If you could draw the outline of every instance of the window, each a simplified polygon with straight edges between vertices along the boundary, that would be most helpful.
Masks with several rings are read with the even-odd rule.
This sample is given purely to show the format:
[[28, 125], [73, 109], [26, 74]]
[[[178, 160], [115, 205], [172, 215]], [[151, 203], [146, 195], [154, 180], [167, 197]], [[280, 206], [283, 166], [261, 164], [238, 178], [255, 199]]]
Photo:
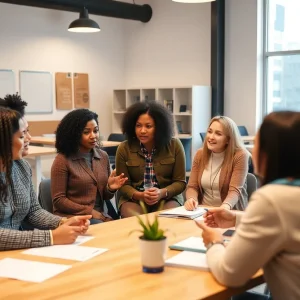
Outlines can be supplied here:
[[266, 78], [265, 83], [265, 113], [278, 110], [296, 110], [300, 111], [300, 35], [298, 32], [300, 25], [300, 19], [299, 15], [300, 7], [300, 0], [265, 0], [265, 18], [266, 22], [265, 49], [265, 74]]

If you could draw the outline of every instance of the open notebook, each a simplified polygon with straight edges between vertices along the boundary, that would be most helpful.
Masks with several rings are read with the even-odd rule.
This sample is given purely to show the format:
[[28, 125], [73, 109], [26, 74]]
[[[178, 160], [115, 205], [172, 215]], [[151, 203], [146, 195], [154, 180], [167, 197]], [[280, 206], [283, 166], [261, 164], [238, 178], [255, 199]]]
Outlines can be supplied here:
[[181, 207], [176, 207], [176, 208], [161, 212], [159, 215], [161, 217], [177, 218], [190, 219], [194, 219], [199, 217], [206, 213], [206, 210], [202, 207], [197, 207], [197, 209], [193, 211], [189, 211], [184, 208], [184, 206], [179, 206]]
[[205, 253], [206, 253], [206, 248], [201, 237], [190, 237], [186, 239], [169, 246], [169, 248], [175, 250], [179, 250], [183, 251], [183, 250], [196, 252]]
[[166, 266], [177, 267], [182, 267], [198, 269], [202, 270], [209, 271], [209, 268], [207, 263], [206, 254], [204, 253], [200, 253], [187, 251], [183, 251], [178, 254], [166, 260], [165, 263]]

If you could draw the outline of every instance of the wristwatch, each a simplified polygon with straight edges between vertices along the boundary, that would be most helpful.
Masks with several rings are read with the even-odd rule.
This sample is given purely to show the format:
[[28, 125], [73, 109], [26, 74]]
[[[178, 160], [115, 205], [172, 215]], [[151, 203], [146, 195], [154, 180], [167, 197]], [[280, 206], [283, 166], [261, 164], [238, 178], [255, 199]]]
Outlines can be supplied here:
[[224, 241], [211, 241], [213, 242], [209, 243], [206, 247], [208, 251], [212, 246], [216, 244], [220, 244], [224, 246], [225, 248]]

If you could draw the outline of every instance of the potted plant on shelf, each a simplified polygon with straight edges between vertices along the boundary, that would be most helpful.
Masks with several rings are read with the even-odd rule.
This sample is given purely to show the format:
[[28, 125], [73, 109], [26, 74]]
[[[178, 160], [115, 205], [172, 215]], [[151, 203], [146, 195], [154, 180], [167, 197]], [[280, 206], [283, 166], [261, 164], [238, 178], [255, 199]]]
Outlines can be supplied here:
[[[164, 263], [167, 247], [167, 239], [165, 235], [166, 230], [160, 228], [157, 214], [155, 215], [153, 220], [151, 221], [147, 213], [146, 207], [144, 203], [140, 202], [142, 209], [145, 214], [143, 217], [136, 214], [138, 221], [141, 226], [141, 230], [134, 230], [131, 232], [138, 231], [143, 234], [139, 237], [140, 241], [141, 259], [143, 272], [148, 273], [159, 273], [164, 271]], [[158, 210], [159, 210], [164, 206], [162, 201]]]

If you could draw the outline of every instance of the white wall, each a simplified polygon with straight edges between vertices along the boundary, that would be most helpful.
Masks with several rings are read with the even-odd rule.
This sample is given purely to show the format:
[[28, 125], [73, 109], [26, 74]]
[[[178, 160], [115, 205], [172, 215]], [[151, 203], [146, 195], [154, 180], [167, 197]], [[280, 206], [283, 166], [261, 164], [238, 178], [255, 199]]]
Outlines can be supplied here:
[[210, 4], [189, 4], [177, 3], [170, 0], [140, 0], [135, 2], [138, 4], [149, 3], [153, 10], [153, 16], [149, 23], [144, 23], [132, 21], [126, 21], [125, 57], [126, 69], [126, 87], [152, 87], [187, 86], [195, 84], [204, 85], [210, 85]]
[[244, 125], [249, 129], [250, 134], [254, 134], [261, 119], [260, 113], [261, 103], [261, 66], [262, 62], [261, 57], [261, 40], [257, 37], [261, 38], [260, 15], [260, 10], [261, 0], [226, 0], [225, 12], [226, 16], [225, 20], [225, 115], [229, 116], [239, 125]]
[[[89, 74], [90, 95], [91, 103], [90, 107], [99, 114], [100, 128], [103, 134], [107, 136], [111, 129], [111, 99], [112, 91], [116, 86], [123, 85], [125, 80], [124, 31], [123, 20], [103, 17], [93, 15], [89, 16], [97, 22], [103, 30], [99, 33], [89, 34], [79, 34], [67, 32], [68, 25], [80, 15], [75, 13], [6, 4], [0, 3], [0, 38], [1, 42], [0, 53], [0, 68], [16, 70], [16, 80], [18, 80], [17, 70], [32, 70], [56, 72], [81, 72]], [[67, 111], [59, 111], [55, 109], [53, 114], [33, 115], [27, 115], [27, 120], [60, 120]], [[31, 99], [25, 99], [28, 103]]]
[[[111, 130], [111, 106], [112, 90], [116, 88], [133, 87], [180, 86], [197, 84], [210, 85], [210, 4], [188, 4], [176, 3], [169, 0], [135, 0], [137, 4], [149, 3], [153, 9], [153, 19], [147, 24], [135, 21], [122, 20], [91, 15], [100, 25], [102, 32], [95, 34], [77, 34], [67, 32], [67, 25], [79, 15], [73, 13], [13, 5], [0, 3], [0, 37], [1, 41], [0, 54], [0, 68], [49, 71], [82, 72], [89, 72], [91, 101], [91, 108], [98, 113], [103, 134], [107, 135]], [[257, 49], [261, 46], [257, 43], [257, 24], [258, 0], [226, 0], [225, 81], [225, 114], [231, 117], [239, 124], [245, 124], [253, 134], [257, 121], [256, 114], [260, 107], [259, 96]], [[29, 120], [59, 119], [67, 112], [55, 110], [53, 115], [28, 115]], [[128, 3], [132, 0], [123, 0]]]

